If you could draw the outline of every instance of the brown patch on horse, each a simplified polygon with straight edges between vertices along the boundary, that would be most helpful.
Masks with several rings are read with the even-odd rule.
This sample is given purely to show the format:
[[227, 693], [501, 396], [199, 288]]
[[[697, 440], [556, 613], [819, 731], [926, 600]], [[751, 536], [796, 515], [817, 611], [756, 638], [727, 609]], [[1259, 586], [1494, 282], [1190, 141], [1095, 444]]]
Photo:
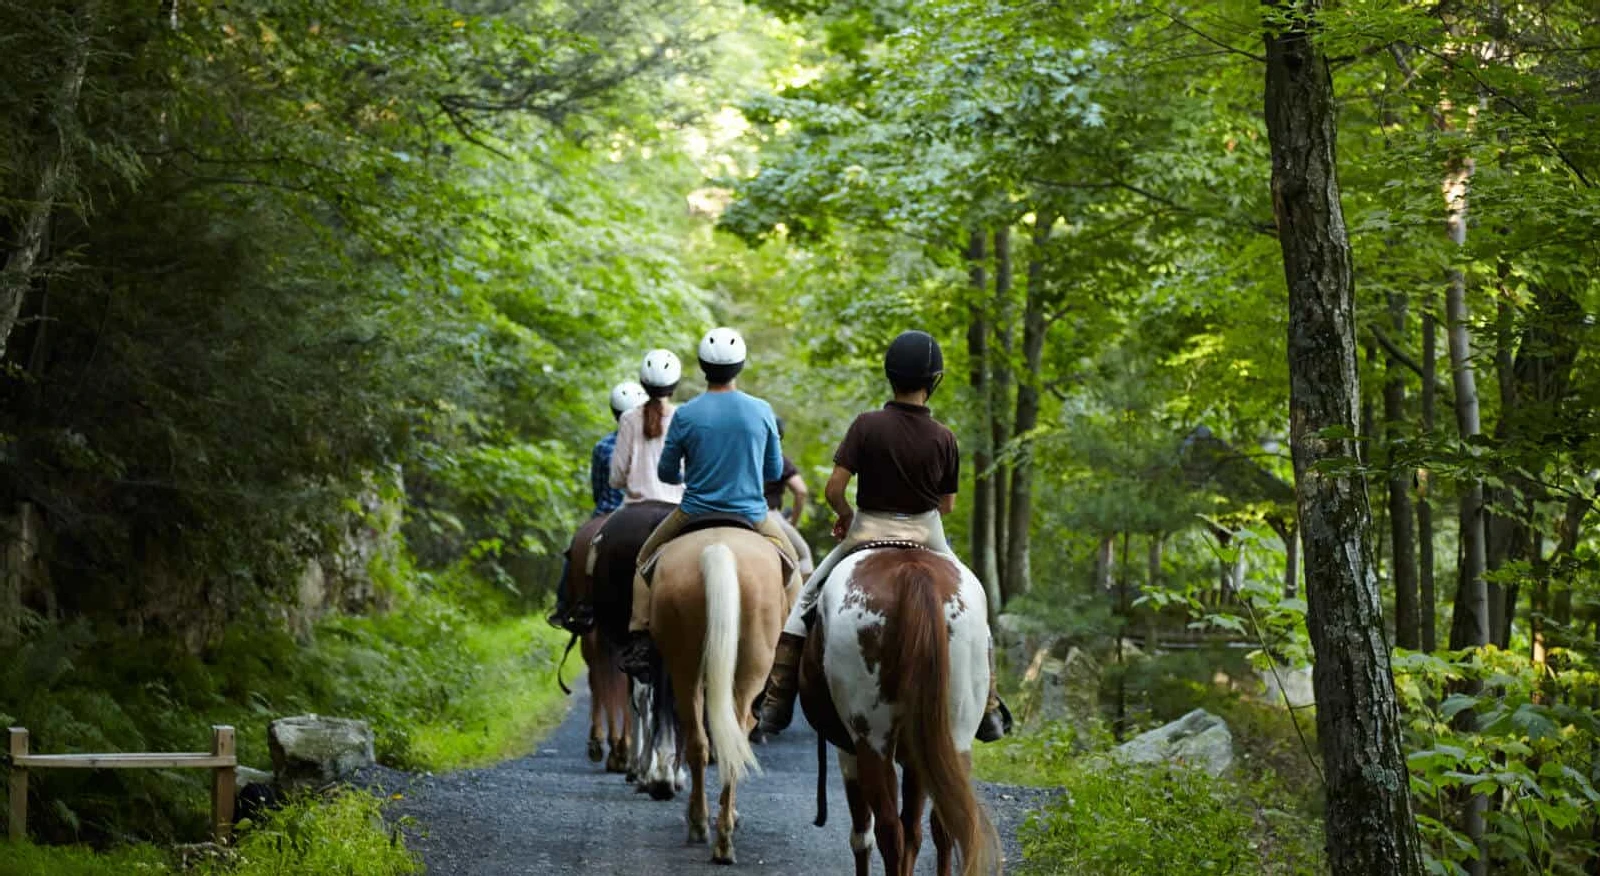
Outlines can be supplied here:
[[902, 594], [899, 582], [902, 576], [910, 576], [919, 582], [916, 586], [931, 587], [937, 604], [943, 606], [953, 599], [959, 602], [960, 572], [947, 558], [932, 551], [897, 549], [879, 551], [869, 555], [854, 567], [844, 602], [885, 618], [885, 623], [862, 628], [858, 636], [858, 645], [868, 669], [879, 674], [882, 698], [886, 702], [897, 702], [900, 693], [898, 680], [906, 677], [902, 667], [888, 662], [893, 655], [903, 653], [903, 649], [886, 648], [886, 636], [891, 622], [900, 613]]

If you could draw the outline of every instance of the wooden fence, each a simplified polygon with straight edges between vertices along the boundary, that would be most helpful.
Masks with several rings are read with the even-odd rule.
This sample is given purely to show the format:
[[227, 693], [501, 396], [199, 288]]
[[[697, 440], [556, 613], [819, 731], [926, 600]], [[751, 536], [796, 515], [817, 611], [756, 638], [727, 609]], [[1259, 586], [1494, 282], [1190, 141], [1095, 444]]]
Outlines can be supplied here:
[[30, 770], [59, 769], [208, 769], [213, 771], [212, 788], [212, 830], [217, 843], [226, 843], [231, 836], [234, 810], [237, 760], [234, 727], [219, 725], [213, 727], [212, 750], [208, 753], [31, 754], [28, 730], [16, 727], [9, 728], [9, 837], [13, 842], [25, 839], [28, 804], [28, 774]]

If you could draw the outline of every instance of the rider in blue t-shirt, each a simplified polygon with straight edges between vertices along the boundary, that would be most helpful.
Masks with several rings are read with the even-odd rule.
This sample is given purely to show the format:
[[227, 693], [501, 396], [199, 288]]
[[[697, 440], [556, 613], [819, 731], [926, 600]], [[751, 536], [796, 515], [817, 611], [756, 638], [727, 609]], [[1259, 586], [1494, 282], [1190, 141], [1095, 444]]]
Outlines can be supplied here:
[[[662, 482], [684, 484], [685, 490], [680, 506], [659, 525], [642, 547], [637, 561], [642, 569], [663, 545], [681, 532], [695, 516], [715, 513], [743, 516], [787, 557], [791, 571], [798, 564], [786, 534], [769, 516], [764, 491], [765, 481], [777, 479], [782, 471], [782, 451], [774, 412], [767, 402], [737, 390], [735, 380], [747, 360], [744, 340], [731, 328], [714, 328], [699, 345], [699, 362], [708, 384], [707, 392], [678, 408], [668, 429], [658, 470]], [[630, 641], [621, 658], [622, 669], [636, 675], [647, 667], [649, 654], [650, 589], [642, 574], [635, 575]]]
[[[614, 429], [596, 443], [591, 453], [590, 468], [591, 495], [595, 506], [591, 518], [606, 515], [620, 507], [624, 499], [622, 490], [609, 486], [610, 463], [618, 432]], [[572, 609], [567, 605], [571, 555], [571, 544], [563, 554], [563, 566], [558, 585], [556, 606], [548, 618], [550, 625], [576, 632], [582, 620], [571, 615]], [[614, 386], [610, 394], [610, 406], [615, 420], [628, 410], [646, 402], [649, 397], [642, 386], [635, 381], [624, 381]]]

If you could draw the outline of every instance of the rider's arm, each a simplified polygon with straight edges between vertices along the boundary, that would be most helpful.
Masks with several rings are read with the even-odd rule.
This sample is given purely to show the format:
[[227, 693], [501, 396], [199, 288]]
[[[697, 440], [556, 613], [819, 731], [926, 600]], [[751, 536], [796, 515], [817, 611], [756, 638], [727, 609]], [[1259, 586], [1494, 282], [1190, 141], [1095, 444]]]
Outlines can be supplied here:
[[941, 495], [938, 510], [941, 515], [948, 515], [953, 512], [956, 495], [952, 493]]
[[853, 474], [849, 469], [836, 465], [825, 486], [824, 495], [829, 505], [840, 519], [852, 518], [854, 511], [846, 499], [845, 490]]
[[634, 442], [633, 434], [635, 426], [625, 413], [619, 424], [616, 441], [611, 459], [609, 483], [614, 488], [622, 489], [626, 488], [633, 451], [632, 446]]
[[801, 476], [797, 473], [792, 475], [785, 481], [785, 485], [794, 497], [794, 509], [791, 523], [798, 526], [809, 497], [809, 492]]
[[609, 484], [610, 464], [610, 459], [605, 456], [602, 444], [597, 443], [591, 454], [591, 469], [590, 473], [591, 495], [593, 503], [596, 507], [600, 506]]
[[763, 482], [777, 481], [781, 479], [785, 468], [780, 438], [779, 438], [775, 416], [769, 408], [765, 413], [764, 422], [766, 434], [765, 439], [763, 465]]
[[683, 441], [688, 418], [680, 412], [669, 422], [657, 471], [657, 476], [665, 484], [683, 484], [682, 466], [684, 455]]

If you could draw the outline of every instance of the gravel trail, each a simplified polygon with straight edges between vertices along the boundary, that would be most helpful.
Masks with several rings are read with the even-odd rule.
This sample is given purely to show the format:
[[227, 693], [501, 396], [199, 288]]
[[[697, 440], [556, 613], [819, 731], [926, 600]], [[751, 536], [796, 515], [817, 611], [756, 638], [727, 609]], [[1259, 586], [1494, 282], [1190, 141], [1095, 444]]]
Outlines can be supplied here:
[[[764, 771], [741, 786], [737, 804], [743, 820], [735, 838], [738, 864], [732, 868], [710, 865], [707, 845], [685, 845], [685, 795], [668, 802], [654, 802], [586, 758], [588, 699], [581, 687], [564, 722], [531, 755], [489, 768], [442, 774], [411, 774], [377, 768], [363, 777], [363, 785], [403, 797], [392, 805], [391, 814], [407, 819], [408, 846], [420, 852], [431, 876], [520, 876], [524, 874], [715, 874], [719, 876], [850, 872], [848, 814], [836, 764], [829, 757], [830, 817], [826, 828], [815, 828], [815, 736], [797, 717], [797, 726], [756, 750]], [[1015, 834], [1029, 810], [1044, 805], [1051, 793], [1038, 789], [984, 784], [980, 789], [1002, 834], [1008, 866], [1021, 860]], [[918, 871], [932, 873], [932, 843], [926, 839]], [[716, 793], [715, 779], [708, 776], [708, 792]], [[881, 863], [874, 854], [874, 873], [881, 873]]]

